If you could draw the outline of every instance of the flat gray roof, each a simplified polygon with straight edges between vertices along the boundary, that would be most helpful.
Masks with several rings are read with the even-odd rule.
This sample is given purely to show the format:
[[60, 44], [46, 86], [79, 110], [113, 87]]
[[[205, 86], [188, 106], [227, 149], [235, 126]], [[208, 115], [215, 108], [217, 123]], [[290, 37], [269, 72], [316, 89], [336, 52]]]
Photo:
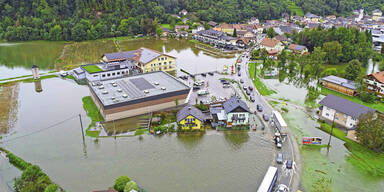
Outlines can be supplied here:
[[134, 104], [131, 101], [141, 100], [139, 101], [144, 102], [143, 98], [153, 99], [166, 97], [173, 93], [177, 93], [181, 94], [188, 93], [191, 88], [182, 82], [167, 73], [163, 72], [152, 72], [128, 77], [101, 81], [90, 82], [89, 85], [90, 89], [93, 91], [100, 101], [105, 107], [119, 106], [122, 104]]

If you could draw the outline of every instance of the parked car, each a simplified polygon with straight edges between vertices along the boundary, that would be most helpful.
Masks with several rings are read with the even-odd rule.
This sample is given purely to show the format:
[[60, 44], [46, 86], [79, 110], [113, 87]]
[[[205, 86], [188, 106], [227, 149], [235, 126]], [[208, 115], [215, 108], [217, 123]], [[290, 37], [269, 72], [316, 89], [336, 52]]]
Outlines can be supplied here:
[[251, 93], [247, 88], [246, 93], [248, 95], [252, 94]]
[[239, 70], [238, 72], [238, 76], [241, 76], [241, 72]]
[[285, 185], [283, 184], [279, 184], [277, 188], [276, 192], [289, 192], [289, 188]]
[[244, 83], [244, 80], [242, 79], [240, 79], [240, 83]]
[[258, 104], [257, 104], [256, 108], [257, 106], [257, 111], [262, 112], [263, 110], [262, 106]]
[[275, 139], [275, 143], [277, 147], [277, 148], [281, 148], [282, 146], [282, 142], [280, 137], [276, 137]]
[[206, 90], [199, 90], [198, 93], [199, 96], [206, 95], [210, 93]]
[[204, 73], [200, 74], [204, 77], [206, 77], [206, 74]]
[[248, 87], [250, 91], [253, 91], [253, 87], [250, 86]]
[[255, 100], [254, 96], [250, 96], [250, 98], [251, 102], [255, 102]]
[[228, 84], [225, 84], [224, 83], [223, 88], [229, 88], [232, 87]]
[[198, 86], [193, 86], [193, 91], [200, 90], [200, 87]]
[[270, 117], [269, 116], [268, 114], [264, 113], [263, 115], [263, 119], [267, 122], [268, 122]]
[[247, 86], [243, 86], [243, 89], [246, 90], [247, 90]]
[[283, 154], [282, 153], [278, 153], [276, 158], [276, 162], [280, 164], [284, 163], [283, 162]]
[[215, 74], [212, 72], [208, 72], [209, 75], [213, 76]]
[[288, 169], [292, 169], [293, 165], [293, 161], [291, 160], [287, 160], [286, 165], [287, 170]]

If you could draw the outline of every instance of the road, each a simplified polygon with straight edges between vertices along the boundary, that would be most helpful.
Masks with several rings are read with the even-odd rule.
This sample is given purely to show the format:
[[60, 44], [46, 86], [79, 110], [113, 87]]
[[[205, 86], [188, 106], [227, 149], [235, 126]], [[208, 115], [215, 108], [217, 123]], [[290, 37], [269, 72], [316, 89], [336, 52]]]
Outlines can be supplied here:
[[[294, 137], [291, 133], [288, 133], [288, 136], [283, 139], [283, 145], [281, 149], [276, 149], [276, 156], [278, 152], [283, 154], [284, 162], [283, 164], [277, 164], [275, 160], [272, 161], [272, 166], [279, 168], [279, 178], [276, 184], [283, 184], [289, 187], [291, 191], [297, 191], [300, 184], [301, 166], [299, 149]], [[240, 64], [241, 68], [240, 70], [241, 74], [240, 78], [238, 75], [234, 76], [239, 82], [243, 78], [244, 85], [253, 87], [254, 88], [251, 94], [256, 98], [254, 103], [248, 101], [248, 105], [249, 105], [252, 111], [256, 111], [256, 105], [258, 104], [263, 107], [263, 112], [257, 112], [257, 114], [261, 119], [263, 114], [267, 114], [271, 115], [273, 110], [272, 106], [265, 100], [267, 99], [263, 97], [254, 86], [248, 70], [248, 65], [249, 59], [245, 57], [241, 57], [242, 62]], [[293, 160], [297, 168], [289, 170], [285, 168], [285, 164], [286, 160]], [[265, 122], [267, 127], [272, 132], [271, 139], [271, 143], [274, 131], [276, 133], [274, 124], [270, 121], [271, 122]]]

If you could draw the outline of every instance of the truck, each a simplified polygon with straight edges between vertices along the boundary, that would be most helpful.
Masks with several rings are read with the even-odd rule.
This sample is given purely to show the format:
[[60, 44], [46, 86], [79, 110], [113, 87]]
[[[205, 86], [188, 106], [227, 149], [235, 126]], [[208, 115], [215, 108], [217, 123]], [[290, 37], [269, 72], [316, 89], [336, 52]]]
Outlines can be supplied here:
[[286, 136], [287, 135], [287, 131], [288, 127], [285, 121], [281, 115], [278, 111], [273, 111], [272, 118], [273, 121], [277, 129], [282, 136]]

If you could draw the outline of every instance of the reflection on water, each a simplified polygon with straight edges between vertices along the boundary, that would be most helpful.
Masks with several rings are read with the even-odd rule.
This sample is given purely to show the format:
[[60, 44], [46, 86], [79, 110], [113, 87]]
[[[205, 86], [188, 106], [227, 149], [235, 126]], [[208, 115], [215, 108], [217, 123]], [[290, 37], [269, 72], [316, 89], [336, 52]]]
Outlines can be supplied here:
[[236, 150], [241, 148], [243, 144], [245, 144], [248, 140], [249, 138], [248, 131], [224, 131], [224, 137], [225, 139], [231, 147]]
[[178, 142], [183, 144], [185, 148], [190, 150], [193, 149], [198, 146], [201, 142], [203, 138], [205, 133], [201, 132], [190, 133], [186, 133], [178, 132], [177, 135]]
[[35, 87], [35, 91], [39, 93], [43, 91], [42, 86], [41, 80], [36, 81], [34, 83]]

